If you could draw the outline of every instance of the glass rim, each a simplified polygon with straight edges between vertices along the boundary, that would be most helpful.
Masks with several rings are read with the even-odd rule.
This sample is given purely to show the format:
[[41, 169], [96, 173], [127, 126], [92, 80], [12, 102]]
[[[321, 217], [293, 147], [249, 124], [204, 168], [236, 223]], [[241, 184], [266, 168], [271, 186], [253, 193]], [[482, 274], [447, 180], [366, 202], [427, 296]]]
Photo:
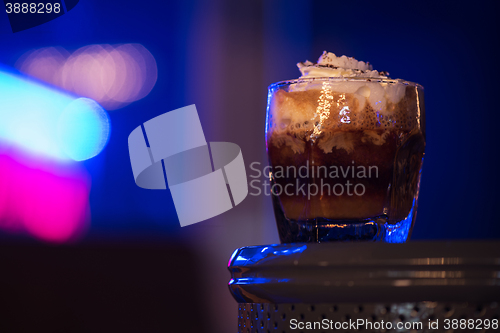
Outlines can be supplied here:
[[315, 81], [321, 82], [322, 81], [331, 81], [336, 82], [349, 81], [353, 81], [362, 82], [360, 81], [369, 82], [375, 82], [397, 84], [401, 84], [420, 88], [420, 89], [424, 90], [423, 86], [417, 83], [400, 79], [381, 78], [373, 77], [323, 77], [301, 78], [276, 82], [268, 86], [269, 90], [280, 87], [293, 84], [304, 83], [311, 83]]

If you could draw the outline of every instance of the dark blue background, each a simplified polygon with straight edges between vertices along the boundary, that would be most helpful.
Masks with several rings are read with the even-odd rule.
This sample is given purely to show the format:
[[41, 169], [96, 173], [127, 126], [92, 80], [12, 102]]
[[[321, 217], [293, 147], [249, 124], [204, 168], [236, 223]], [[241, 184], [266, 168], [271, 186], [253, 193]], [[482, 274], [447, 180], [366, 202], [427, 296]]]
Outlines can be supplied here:
[[[485, 1], [465, 2], [351, 1], [243, 2], [84, 0], [72, 11], [49, 23], [15, 34], [10, 31], [6, 14], [0, 14], [0, 62], [12, 66], [23, 53], [34, 48], [59, 45], [72, 50], [87, 44], [137, 42], [149, 49], [156, 59], [158, 67], [158, 82], [149, 96], [120, 110], [110, 112], [112, 124], [112, 136], [106, 150], [99, 156], [85, 163], [93, 178], [91, 197], [92, 225], [89, 236], [152, 236], [183, 232], [179, 227], [174, 208], [168, 191], [148, 191], [138, 188], [133, 182], [126, 145], [128, 134], [139, 124], [161, 113], [196, 103], [208, 140], [232, 141], [242, 146], [245, 159], [265, 162], [264, 123], [267, 84], [299, 76], [294, 63], [307, 59], [315, 61], [324, 49], [371, 62], [376, 69], [389, 71], [392, 77], [418, 82], [425, 87], [427, 123], [427, 144], [417, 222], [412, 239], [473, 238], [500, 238], [500, 224], [497, 219], [499, 178], [498, 169], [498, 55], [497, 50], [499, 26], [494, 3]], [[268, 214], [269, 224], [273, 224], [273, 216]]]

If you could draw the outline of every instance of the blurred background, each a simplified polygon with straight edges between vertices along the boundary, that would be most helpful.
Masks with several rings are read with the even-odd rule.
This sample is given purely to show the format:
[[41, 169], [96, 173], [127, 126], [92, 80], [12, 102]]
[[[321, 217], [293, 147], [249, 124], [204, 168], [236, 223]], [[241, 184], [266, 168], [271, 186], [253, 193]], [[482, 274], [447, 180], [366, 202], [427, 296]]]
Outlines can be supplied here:
[[[103, 332], [235, 332], [238, 306], [229, 293], [227, 263], [234, 249], [242, 246], [279, 243], [270, 198], [249, 196], [236, 208], [204, 222], [181, 228], [169, 191], [144, 190], [134, 184], [126, 140], [133, 129], [155, 116], [191, 104], [196, 104], [207, 141], [231, 141], [241, 146], [248, 174], [250, 162], [266, 163], [264, 132], [267, 86], [274, 82], [298, 77], [297, 61], [316, 60], [324, 50], [370, 62], [375, 69], [389, 71], [392, 77], [417, 82], [425, 87], [427, 142], [417, 219], [411, 241], [446, 239], [500, 239], [500, 224], [496, 215], [499, 196], [497, 129], [500, 117], [496, 104], [498, 69], [497, 59], [499, 26], [493, 1], [466, 2], [336, 1], [167, 1], [83, 0], [68, 13], [43, 25], [13, 34], [6, 15], [0, 13], [0, 306], [3, 310], [0, 332]], [[60, 148], [55, 142], [72, 143]], [[91, 133], [93, 142], [83, 140]]]

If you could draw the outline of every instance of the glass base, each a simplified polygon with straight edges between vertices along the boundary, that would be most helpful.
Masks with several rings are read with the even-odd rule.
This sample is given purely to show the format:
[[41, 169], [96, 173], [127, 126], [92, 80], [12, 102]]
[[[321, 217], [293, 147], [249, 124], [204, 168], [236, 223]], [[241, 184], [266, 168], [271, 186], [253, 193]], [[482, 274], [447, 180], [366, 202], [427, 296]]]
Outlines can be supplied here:
[[275, 212], [280, 239], [281, 243], [310, 242], [351, 241], [379, 241], [389, 243], [403, 243], [409, 240], [415, 219], [416, 211], [416, 202], [414, 201], [412, 208], [406, 218], [400, 221], [393, 223], [389, 223], [386, 215], [379, 216], [362, 220], [331, 220], [323, 218], [318, 218], [313, 220], [297, 221], [288, 219], [278, 212]]

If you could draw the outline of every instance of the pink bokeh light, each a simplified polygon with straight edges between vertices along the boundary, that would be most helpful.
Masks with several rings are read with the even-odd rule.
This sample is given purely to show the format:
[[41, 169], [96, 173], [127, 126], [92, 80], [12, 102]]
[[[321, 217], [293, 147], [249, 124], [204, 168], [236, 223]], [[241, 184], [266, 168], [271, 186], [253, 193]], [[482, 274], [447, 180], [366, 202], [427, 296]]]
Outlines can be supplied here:
[[90, 216], [89, 202], [90, 180], [89, 176], [82, 167], [75, 165], [58, 165], [53, 162], [35, 161], [30, 162], [30, 157], [9, 150], [0, 152], [0, 228], [10, 233], [27, 233], [38, 239], [49, 242], [60, 243], [76, 240], [83, 235], [88, 227]]
[[156, 83], [157, 77], [157, 67], [155, 59], [145, 47], [139, 44], [127, 44], [115, 45], [103, 44], [84, 46], [71, 53], [62, 48], [49, 47], [28, 52], [17, 61], [16, 66], [20, 71], [74, 93], [80, 96], [90, 98], [96, 101], [109, 111], [121, 108], [148, 95]]
[[59, 79], [61, 68], [65, 61], [71, 54], [63, 48], [59, 47], [48, 47], [30, 51], [24, 54], [16, 63], [17, 68], [22, 72], [27, 73], [41, 80], [54, 84], [56, 84]]

